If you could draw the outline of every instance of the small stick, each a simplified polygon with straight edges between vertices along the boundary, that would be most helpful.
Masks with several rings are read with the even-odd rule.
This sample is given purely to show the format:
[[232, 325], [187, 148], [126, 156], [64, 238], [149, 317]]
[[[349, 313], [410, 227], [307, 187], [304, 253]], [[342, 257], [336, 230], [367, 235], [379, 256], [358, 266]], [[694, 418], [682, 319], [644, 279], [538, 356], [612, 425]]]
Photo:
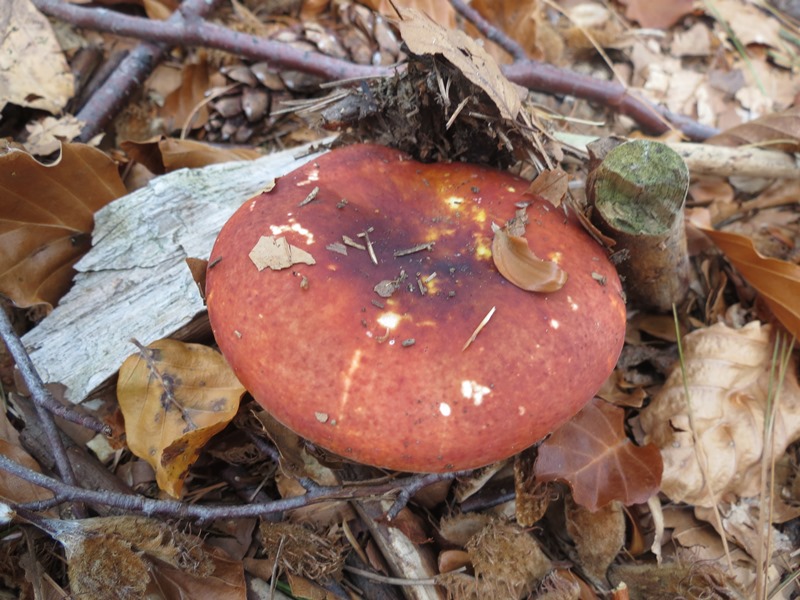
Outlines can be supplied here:
[[466, 350], [474, 341], [477, 337], [480, 332], [486, 325], [492, 317], [495, 312], [496, 307], [492, 307], [484, 318], [474, 331], [463, 347], [462, 352]]

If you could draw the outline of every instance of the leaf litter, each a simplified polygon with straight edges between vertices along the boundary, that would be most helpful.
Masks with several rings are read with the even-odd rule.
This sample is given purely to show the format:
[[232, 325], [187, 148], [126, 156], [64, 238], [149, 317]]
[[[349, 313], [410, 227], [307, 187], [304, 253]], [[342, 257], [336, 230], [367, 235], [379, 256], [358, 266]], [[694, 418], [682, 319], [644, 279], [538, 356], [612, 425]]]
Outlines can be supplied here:
[[[747, 58], [756, 66], [753, 70], [748, 69], [742, 60], [735, 59], [730, 62], [729, 68], [723, 72], [715, 69], [710, 69], [707, 78], [712, 84], [707, 84], [706, 73], [701, 78], [686, 68], [686, 64], [673, 59], [684, 56], [691, 60], [697, 60], [701, 57], [710, 55], [703, 44], [684, 44], [682, 51], [678, 45], [671, 45], [673, 38], [691, 26], [693, 36], [698, 40], [712, 40], [714, 44], [714, 51], [730, 57], [731, 51], [728, 33], [715, 21], [710, 17], [702, 20], [685, 17], [687, 9], [686, 3], [679, 3], [669, 7], [663, 6], [655, 6], [659, 3], [638, 2], [631, 0], [627, 4], [631, 12], [628, 16], [635, 19], [644, 27], [660, 27], [665, 28], [676, 19], [685, 18], [684, 25], [679, 24], [664, 32], [663, 41], [659, 42], [660, 38], [645, 39], [646, 35], [638, 37], [638, 33], [622, 29], [608, 29], [604, 35], [598, 35], [599, 28], [593, 26], [592, 34], [602, 45], [615, 48], [631, 49], [622, 62], [624, 66], [630, 66], [632, 74], [630, 80], [632, 86], [639, 86], [651, 97], [667, 102], [670, 108], [697, 115], [700, 120], [720, 125], [738, 122], [743, 115], [750, 116], [766, 113], [763, 123], [757, 122], [742, 126], [739, 130], [728, 131], [727, 139], [737, 143], [759, 144], [763, 143], [775, 146], [782, 143], [788, 148], [793, 148], [795, 144], [793, 120], [794, 115], [792, 111], [770, 114], [776, 109], [785, 108], [785, 98], [793, 96], [792, 89], [780, 72], [775, 74], [774, 66], [784, 60], [787, 55], [791, 58], [791, 47], [787, 54], [784, 48], [778, 49], [778, 40], [774, 23], [764, 11], [745, 9], [740, 2], [716, 2], [717, 7], [734, 34], [740, 36], [743, 44], [765, 44], [773, 49], [768, 52], [747, 51], [752, 55]], [[720, 292], [715, 298], [708, 297], [709, 303], [704, 309], [701, 295], [699, 309], [687, 314], [688, 326], [697, 330], [694, 335], [700, 336], [701, 332], [709, 330], [709, 324], [722, 320], [731, 325], [739, 327], [745, 322], [763, 314], [753, 299], [765, 300], [773, 304], [773, 310], [787, 326], [792, 327], [791, 315], [797, 312], [797, 303], [791, 293], [792, 278], [780, 279], [781, 274], [797, 264], [796, 253], [792, 254], [792, 245], [797, 243], [791, 236], [779, 236], [776, 231], [766, 234], [774, 238], [779, 238], [788, 243], [788, 250], [779, 260], [786, 265], [777, 266], [766, 261], [771, 259], [762, 253], [759, 257], [757, 247], [747, 243], [747, 238], [754, 234], [741, 235], [736, 238], [730, 238], [730, 231], [711, 233], [716, 244], [725, 251], [735, 270], [725, 267], [727, 273], [718, 267], [716, 258], [710, 258], [708, 254], [698, 251], [697, 258], [702, 261], [702, 285]], [[623, 581], [627, 583], [633, 597], [654, 597], [654, 590], [659, 591], [668, 590], [675, 595], [686, 594], [686, 588], [680, 588], [676, 583], [689, 580], [699, 586], [721, 589], [729, 583], [725, 575], [716, 571], [713, 562], [718, 560], [721, 552], [719, 546], [714, 544], [714, 540], [719, 541], [719, 537], [704, 522], [711, 520], [704, 508], [697, 504], [696, 511], [705, 521], [698, 520], [693, 515], [690, 520], [680, 521], [673, 517], [668, 516], [666, 523], [668, 530], [672, 532], [678, 550], [686, 550], [680, 556], [684, 566], [673, 563], [666, 564], [657, 569], [648, 569], [650, 565], [638, 565], [642, 568], [635, 572], [630, 564], [617, 564], [609, 570], [609, 579], [614, 584]], [[457, 65], [454, 70], [449, 71], [446, 63], [426, 58], [420, 62], [424, 65], [423, 72], [434, 72], [437, 68], [442, 75], [442, 81], [455, 81], [449, 76], [462, 70], [470, 72], [478, 80], [472, 82], [482, 92], [488, 96], [494, 108], [503, 116], [513, 114], [514, 99], [510, 92], [513, 88], [501, 83], [495, 88], [496, 71], [487, 67], [490, 77], [477, 71], [481, 67], [489, 64], [477, 49], [467, 47], [460, 36], [441, 35], [441, 30], [433, 31], [423, 17], [421, 22], [414, 25], [423, 33], [435, 33], [434, 46], [429, 52], [438, 56], [446, 57], [448, 53], [459, 53], [469, 62], [465, 65]], [[680, 397], [680, 385], [675, 382], [677, 375], [670, 375], [664, 388], [659, 392], [660, 382], [658, 378], [659, 372], [654, 377], [651, 370], [662, 371], [662, 361], [658, 360], [642, 369], [637, 369], [636, 364], [619, 370], [616, 374], [616, 378], [606, 396], [610, 398], [617, 398], [619, 390], [632, 388], [654, 390], [656, 394], [652, 401], [644, 400], [645, 404], [649, 404], [641, 418], [634, 418], [621, 422], [631, 428], [633, 437], [641, 443], [645, 441], [645, 434], [644, 422], [648, 422], [647, 411], [651, 410], [656, 411], [657, 401], [664, 395], [674, 394]], [[571, 52], [578, 47], [582, 53], [592, 46], [584, 41], [579, 44], [576, 36], [571, 38], [567, 28], [561, 28], [556, 18], [538, 20], [530, 19], [518, 19], [519, 23], [524, 21], [534, 34], [525, 42], [536, 48], [543, 48], [558, 60], [573, 60], [574, 56]], [[742, 416], [742, 421], [751, 423], [750, 432], [757, 430], [758, 410], [744, 408], [751, 401], [759, 402], [763, 400], [763, 380], [753, 389], [732, 388], [729, 381], [724, 385], [720, 384], [710, 404], [712, 408], [716, 405], [730, 409], [729, 404], [733, 403], [737, 415]], [[742, 335], [741, 330], [731, 328], [730, 337], [737, 340], [725, 343], [736, 356], [723, 355], [722, 361], [724, 366], [748, 374], [752, 378], [757, 371], [759, 379], [764, 377], [763, 349], [759, 351], [762, 358], [758, 366], [752, 364], [748, 358], [749, 346], [733, 335]], [[752, 468], [744, 470], [744, 475], [732, 471], [729, 465], [722, 465], [720, 469], [712, 471], [712, 476], [721, 482], [721, 490], [727, 490], [729, 499], [745, 502], [748, 498], [737, 498], [746, 489], [752, 491], [753, 487], [757, 487], [757, 479]], [[731, 507], [730, 512], [725, 518], [726, 530], [731, 538], [735, 540], [752, 555], [759, 542], [757, 536], [748, 540], [742, 532], [742, 527], [736, 528], [734, 521], [739, 518], [741, 523], [753, 525], [752, 515], [756, 509], [744, 504], [740, 506], [724, 503], [723, 508]], [[234, 123], [241, 113], [220, 120], [220, 108], [243, 103], [245, 93], [231, 92], [232, 101], [218, 104], [212, 103], [206, 130], [210, 132], [209, 139], [220, 135], [224, 126], [229, 130], [236, 124], [237, 131], [246, 129], [239, 123]], [[508, 464], [505, 469], [500, 468], [477, 475], [471, 481], [476, 491], [475, 496], [480, 497], [483, 492], [487, 498], [495, 498], [501, 495], [491, 486], [500, 482], [500, 488], [509, 485]], [[469, 115], [470, 111], [479, 112], [483, 107], [476, 109], [471, 98], [476, 97], [471, 93], [456, 93], [457, 83], [452, 83], [450, 96], [441, 98], [451, 102], [449, 109], [441, 123], [450, 121], [456, 106], [466, 102], [452, 127], [457, 131], [460, 119]], [[726, 183], [728, 189], [723, 192], [728, 195], [727, 217], [737, 218], [746, 213], [737, 202], [749, 193]], [[698, 352], [690, 351], [687, 358], [699, 372], [705, 369], [713, 369], [721, 359], [712, 352]], [[753, 572], [740, 566], [750, 560], [750, 556], [739, 548], [734, 548], [732, 554], [737, 567], [736, 575], [740, 582], [746, 582], [747, 573]], [[680, 491], [676, 492], [670, 488], [671, 482], [677, 477], [670, 466], [669, 447], [662, 450], [666, 465], [661, 491], [671, 490], [679, 498]], [[784, 455], [777, 466], [781, 468], [786, 460], [786, 455], [781, 449], [790, 444], [792, 436], [786, 434], [792, 430], [778, 426], [779, 435], [776, 456]], [[603, 522], [599, 515], [596, 520], [580, 526], [581, 530], [591, 531], [600, 528], [600, 533], [591, 534], [587, 543], [590, 549], [595, 544], [600, 545], [603, 527], [592, 527]], [[549, 483], [536, 493], [543, 493], [548, 496], [560, 494], [570, 497], [566, 486], [558, 483]], [[646, 344], [653, 344], [653, 337], [658, 338], [657, 344], [664, 344], [665, 338], [659, 336], [653, 328], [642, 327], [639, 334]], [[557, 451], [567, 454], [571, 448], [565, 449], [564, 445], [569, 445], [572, 438], [567, 437], [561, 443], [563, 447], [558, 448], [559, 440], [549, 441], [540, 449], [545, 456], [552, 450], [546, 444], [556, 447]], [[508, 9], [507, 3], [500, 2], [493, 8], [477, 1], [472, 4], [488, 11], [489, 16], [499, 15]], [[298, 459], [293, 476], [301, 479], [309, 468], [310, 459], [306, 456]], [[547, 517], [539, 516], [535, 522], [546, 531], [554, 531], [558, 528], [563, 529], [563, 525], [556, 525]], [[762, 97], [758, 89], [758, 78], [780, 92], [769, 97]], [[216, 154], [221, 155], [229, 151], [210, 148], [200, 164], [209, 164], [216, 161]], [[481, 522], [466, 538], [453, 543], [463, 548], [468, 540], [487, 527], [487, 522]], [[519, 478], [535, 482], [535, 469], [530, 465], [520, 469]], [[745, 454], [736, 456], [737, 466], [744, 464], [745, 458], [752, 465], [757, 465], [758, 457], [754, 457], [756, 451], [752, 449], [753, 456]], [[700, 440], [710, 440], [711, 448], [716, 448], [713, 443], [719, 444], [721, 438], [717, 434], [700, 432]], [[572, 474], [563, 475], [557, 479], [573, 484], [570, 477], [587, 467], [575, 462]], [[697, 477], [689, 477], [689, 483], [694, 486], [693, 494], [702, 496], [702, 482], [698, 482]], [[193, 140], [175, 140], [167, 138], [160, 146], [168, 144], [178, 146], [182, 143], [200, 144]], [[627, 445], [636, 448], [631, 443], [625, 441], [626, 437], [623, 429], [623, 434], [611, 436], [620, 446]], [[517, 491], [516, 503], [520, 504], [523, 494], [535, 493], [530, 489], [521, 486]], [[176, 104], [170, 106], [161, 116], [179, 115], [179, 108]], [[507, 516], [514, 513], [507, 504], [499, 506], [497, 513]], [[661, 588], [646, 585], [645, 579], [655, 577], [656, 573], [661, 577], [657, 581]], [[792, 478], [782, 479], [784, 495], [791, 490]], [[715, 193], [703, 202], [716, 203], [723, 193]], [[587, 107], [579, 105], [574, 107], [576, 115], [586, 114]], [[430, 152], [431, 146], [426, 146], [424, 141], [419, 144], [421, 153]], [[559, 569], [540, 581], [539, 585], [543, 586], [549, 578], [563, 571]], [[457, 574], [472, 578], [464, 580], [470, 585], [475, 585], [475, 575]], [[607, 558], [590, 570], [600, 573]], [[503, 531], [511, 539], [518, 539], [518, 532]], [[278, 445], [291, 443], [302, 447], [302, 441], [287, 442], [282, 438]], [[490, 576], [476, 571], [477, 578], [489, 580]], [[562, 515], [567, 515], [566, 503], [562, 503], [560, 507]], [[303, 2], [303, 11], [311, 10], [309, 2]], [[791, 421], [791, 416], [779, 415], [779, 420]], [[247, 67], [252, 74], [262, 72], [257, 68]], [[696, 531], [705, 528], [704, 536], [694, 535]], [[637, 519], [635, 505], [631, 511], [632, 519]], [[745, 517], [736, 517], [747, 512], [751, 514], [750, 521]], [[530, 538], [534, 538], [539, 534], [535, 532], [525, 534]], [[316, 38], [318, 43], [323, 44], [324, 34]], [[693, 338], [688, 338], [687, 347], [691, 350]], [[682, 413], [673, 414], [679, 422], [683, 417]], [[789, 390], [796, 388], [796, 383], [789, 381]], [[453, 153], [457, 155], [465, 149], [463, 145]], [[392, 16], [392, 11], [384, 6], [385, 14]], [[603, 507], [613, 506], [618, 500], [613, 500]], [[435, 9], [439, 10], [444, 3], [435, 3]], [[662, 49], [673, 47], [672, 55]], [[602, 419], [593, 421], [592, 425], [602, 424]], [[560, 43], [547, 43], [547, 39], [560, 41]], [[532, 589], [528, 583], [523, 586], [526, 591]], [[649, 386], [641, 383], [648, 376]], [[422, 34], [411, 33], [412, 43], [416, 43], [413, 36]], [[777, 277], [780, 285], [775, 286], [773, 280]], [[796, 231], [796, 225], [791, 225], [789, 231]], [[697, 563], [698, 560], [708, 561], [705, 565]], [[701, 386], [691, 386], [692, 396], [696, 388]], [[629, 471], [627, 475], [630, 480], [635, 479]], [[552, 544], [553, 540], [543, 540], [545, 544]], [[737, 303], [730, 303], [732, 297], [736, 297]], [[515, 161], [506, 159], [505, 166]], [[512, 565], [517, 556], [507, 562]], [[757, 438], [760, 444], [764, 443], [763, 438]], [[457, 502], [461, 503], [465, 498], [459, 497]], [[756, 269], [755, 275], [747, 268]], [[736, 202], [730, 201], [736, 193]], [[469, 553], [465, 550], [461, 550], [469, 558]], [[172, 122], [182, 122], [179, 117]], [[785, 404], [792, 407], [792, 400]], [[577, 522], [574, 516], [567, 518]], [[573, 492], [571, 502], [576, 500]], [[311, 33], [312, 27], [304, 30]], [[774, 205], [766, 210], [775, 210]], [[197, 442], [198, 447], [206, 442]], [[626, 63], [626, 58], [630, 58], [630, 64]], [[238, 14], [244, 14], [244, 7]], [[665, 16], [663, 10], [671, 13]], [[52, 294], [56, 300], [59, 294]], [[504, 592], [513, 588], [505, 587]], [[725, 423], [725, 427], [730, 427], [730, 423]], [[111, 544], [116, 549], [116, 541]], [[302, 40], [294, 43], [307, 43]], [[469, 484], [466, 478], [462, 483]], [[273, 81], [270, 85], [278, 87]], [[480, 515], [486, 516], [488, 510]], [[674, 433], [686, 433], [682, 430]], [[509, 23], [507, 18], [502, 22]], [[523, 567], [518, 571], [526, 571]], [[461, 60], [457, 55], [455, 60]], [[200, 149], [200, 154], [206, 152]], [[726, 399], [726, 394], [732, 396]], [[466, 591], [464, 597], [469, 597]], [[242, 85], [249, 86], [250, 82]], [[690, 505], [689, 512], [693, 510]], [[521, 168], [518, 164], [515, 168]], [[583, 556], [587, 556], [585, 550]]]

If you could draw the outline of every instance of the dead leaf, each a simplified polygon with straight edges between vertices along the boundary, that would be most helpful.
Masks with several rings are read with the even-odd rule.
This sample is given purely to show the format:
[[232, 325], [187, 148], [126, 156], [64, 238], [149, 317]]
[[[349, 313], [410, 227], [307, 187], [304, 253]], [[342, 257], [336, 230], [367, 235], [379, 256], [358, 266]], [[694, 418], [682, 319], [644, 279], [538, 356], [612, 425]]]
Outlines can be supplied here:
[[528, 193], [545, 198], [554, 206], [558, 208], [568, 192], [569, 178], [568, 174], [559, 167], [556, 168], [544, 170], [533, 180], [528, 189]]
[[503, 228], [497, 227], [494, 232], [494, 236], [492, 244], [492, 257], [495, 265], [500, 273], [509, 281], [523, 290], [535, 292], [553, 292], [561, 289], [567, 280], [567, 274], [553, 261], [540, 260], [530, 249], [527, 240], [523, 237], [509, 235]]
[[289, 244], [285, 237], [276, 238], [272, 236], [262, 236], [251, 251], [249, 255], [251, 261], [255, 264], [259, 271], [269, 268], [273, 270], [280, 270], [290, 267], [295, 264], [301, 264], [315, 265], [316, 261], [311, 254], [295, 246]]
[[175, 498], [179, 497], [189, 469], [208, 440], [224, 428], [237, 412], [240, 399], [245, 391], [220, 353], [206, 346], [165, 339], [154, 342], [128, 358], [120, 369], [117, 390], [118, 399], [125, 422], [128, 446], [133, 453], [149, 463], [156, 472], [158, 486]]
[[564, 481], [572, 487], [573, 497], [578, 504], [593, 511], [616, 499], [627, 505], [644, 503], [659, 490], [663, 465], [658, 448], [652, 444], [638, 448], [626, 437], [624, 427], [624, 410], [595, 398], [584, 409], [541, 444], [535, 467], [538, 481]]
[[[51, 491], [33, 484], [3, 470], [0, 470], [0, 497], [3, 501], [18, 504], [50, 499], [54, 496]], [[36, 472], [41, 472], [40, 466], [23, 448], [16, 439], [6, 439], [0, 436], [0, 454], [26, 468]], [[2, 418], [5, 422], [5, 414]]]
[[207, 544], [199, 537], [187, 534], [161, 521], [142, 517], [107, 517], [85, 519], [80, 521], [58, 520], [46, 520], [44, 524], [47, 531], [64, 546], [72, 597], [81, 598], [107, 598], [132, 599], [153, 596], [175, 598], [207, 598], [246, 599], [246, 588], [242, 563], [231, 559], [222, 551]]
[[165, 131], [186, 130], [201, 128], [207, 123], [209, 116], [206, 93], [212, 85], [210, 79], [210, 68], [204, 59], [198, 63], [188, 63], [184, 65], [181, 74], [181, 83], [175, 90], [166, 97], [163, 105], [159, 111], [159, 115], [164, 121]]
[[55, 113], [60, 113], [74, 93], [74, 81], [66, 60], [47, 18], [38, 11], [30, 0], [5, 0], [0, 6], [0, 31], [4, 32], [0, 38], [0, 111], [9, 103]]
[[752, 145], [791, 152], [800, 152], [800, 104], [778, 113], [772, 113], [731, 128], [706, 140], [706, 143], [728, 146]]
[[448, 30], [437, 24], [424, 14], [416, 10], [399, 8], [402, 20], [397, 23], [401, 36], [411, 51], [417, 55], [440, 54], [462, 72], [464, 76], [486, 93], [505, 119], [515, 120], [521, 108], [521, 101], [518, 89], [505, 78], [495, 60], [474, 40], [462, 31], [453, 29]]
[[262, 153], [254, 149], [248, 148], [239, 148], [228, 146], [217, 146], [193, 140], [170, 138], [163, 138], [158, 144], [166, 173], [182, 168], [198, 168], [212, 164], [243, 160], [251, 160], [261, 157]]
[[62, 142], [70, 142], [79, 136], [84, 124], [72, 115], [66, 115], [59, 118], [48, 116], [36, 121], [29, 122], [26, 126], [28, 137], [24, 144], [26, 150], [33, 155], [46, 156], [58, 151], [61, 147]]
[[643, 27], [647, 28], [666, 29], [674, 25], [687, 15], [692, 13], [694, 4], [693, 0], [677, 0], [670, 2], [666, 2], [647, 0], [621, 0], [621, 3], [627, 6], [625, 16], [629, 19], [636, 21]]
[[[732, 329], [721, 323], [688, 334], [684, 340], [686, 379], [694, 415], [694, 435], [691, 427], [681, 370], [676, 366], [662, 388], [639, 416], [646, 442], [659, 446], [664, 462], [664, 472], [661, 490], [675, 502], [685, 502], [701, 506], [711, 506], [713, 502], [697, 460], [694, 438], [699, 439], [706, 457], [708, 476], [715, 495], [735, 494], [741, 496], [754, 496], [759, 492], [763, 448], [764, 414], [767, 403], [772, 357], [771, 327], [753, 321], [741, 329]], [[790, 366], [779, 397], [772, 443], [776, 458], [781, 456], [789, 444], [800, 437], [800, 392], [794, 366]]]
[[82, 144], [63, 144], [60, 158], [54, 164], [45, 166], [28, 153], [10, 148], [3, 153], [0, 147], [0, 255], [0, 291], [22, 308], [43, 304], [49, 310], [70, 287], [73, 274], [72, 266], [89, 249], [95, 211], [126, 192], [115, 163], [100, 151]]
[[778, 259], [765, 257], [756, 250], [751, 239], [738, 234], [703, 228], [704, 233], [709, 236], [747, 281], [757, 290], [772, 312], [788, 331], [796, 337], [800, 337], [800, 265]]
[[724, 21], [724, 25], [731, 30], [743, 47], [753, 44], [766, 45], [775, 48], [780, 48], [784, 45], [781, 36], [781, 23], [779, 19], [773, 17], [768, 11], [759, 9], [756, 5], [738, 0], [713, 0], [715, 1], [701, 3], [707, 14], [715, 19]]

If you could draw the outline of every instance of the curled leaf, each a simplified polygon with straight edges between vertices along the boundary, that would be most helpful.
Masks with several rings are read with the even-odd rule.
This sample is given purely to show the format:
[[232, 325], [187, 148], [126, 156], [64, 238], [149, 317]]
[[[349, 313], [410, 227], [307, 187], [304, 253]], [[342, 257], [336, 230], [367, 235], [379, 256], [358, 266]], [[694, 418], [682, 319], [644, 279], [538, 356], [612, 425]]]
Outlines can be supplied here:
[[494, 263], [500, 273], [509, 281], [523, 290], [537, 292], [553, 292], [559, 290], [565, 283], [567, 279], [567, 273], [554, 262], [540, 259], [531, 251], [526, 238], [509, 235], [503, 228], [495, 228], [492, 246], [492, 255]]

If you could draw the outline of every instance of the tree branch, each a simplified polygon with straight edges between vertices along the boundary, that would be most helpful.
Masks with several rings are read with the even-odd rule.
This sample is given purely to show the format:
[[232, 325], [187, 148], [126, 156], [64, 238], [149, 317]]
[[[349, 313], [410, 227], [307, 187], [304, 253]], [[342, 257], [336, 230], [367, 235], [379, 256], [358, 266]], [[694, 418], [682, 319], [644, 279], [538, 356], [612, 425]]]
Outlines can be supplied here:
[[53, 492], [57, 499], [18, 505], [27, 510], [39, 510], [62, 502], [75, 501], [117, 508], [147, 516], [162, 515], [183, 519], [209, 520], [257, 517], [272, 513], [290, 510], [326, 501], [370, 497], [410, 489], [416, 491], [437, 481], [450, 480], [467, 475], [469, 471], [409, 476], [405, 478], [374, 485], [318, 487], [308, 491], [303, 495], [269, 502], [243, 505], [224, 505], [208, 506], [188, 504], [175, 500], [158, 500], [139, 495], [107, 491], [94, 491], [67, 484], [24, 467], [0, 454], [0, 469]]

